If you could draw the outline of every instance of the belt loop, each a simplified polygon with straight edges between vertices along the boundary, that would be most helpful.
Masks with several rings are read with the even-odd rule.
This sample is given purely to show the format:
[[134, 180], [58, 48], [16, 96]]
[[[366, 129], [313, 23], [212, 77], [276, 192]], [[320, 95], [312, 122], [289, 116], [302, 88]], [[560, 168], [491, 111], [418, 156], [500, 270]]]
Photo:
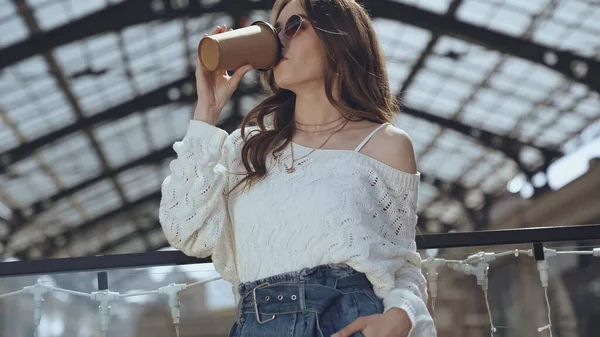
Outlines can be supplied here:
[[301, 310], [303, 314], [306, 312], [306, 308], [305, 295], [306, 294], [305, 289], [305, 282], [301, 282], [299, 286], [299, 302]]
[[241, 327], [241, 323], [242, 311], [243, 304], [245, 297], [242, 297], [240, 293], [240, 298], [238, 302], [237, 309], [237, 317], [236, 322], [238, 325], [238, 327]]

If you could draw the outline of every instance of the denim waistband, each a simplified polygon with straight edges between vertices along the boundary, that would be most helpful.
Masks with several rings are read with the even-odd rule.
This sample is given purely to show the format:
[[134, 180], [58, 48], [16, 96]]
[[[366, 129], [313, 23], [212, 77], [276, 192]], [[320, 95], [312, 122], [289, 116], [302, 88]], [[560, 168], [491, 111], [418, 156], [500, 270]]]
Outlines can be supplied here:
[[331, 305], [334, 301], [345, 293], [367, 289], [372, 289], [372, 285], [365, 275], [356, 271], [347, 265], [336, 265], [328, 264], [277, 275], [258, 280], [240, 284], [238, 288], [241, 298], [238, 309], [238, 315], [255, 313], [258, 317], [262, 315], [271, 315], [310, 311], [320, 313]]

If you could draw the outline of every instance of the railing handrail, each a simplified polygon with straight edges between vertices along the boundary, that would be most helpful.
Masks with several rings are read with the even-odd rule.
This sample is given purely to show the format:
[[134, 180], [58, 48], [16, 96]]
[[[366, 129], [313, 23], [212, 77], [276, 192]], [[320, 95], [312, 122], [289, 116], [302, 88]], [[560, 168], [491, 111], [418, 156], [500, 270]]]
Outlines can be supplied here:
[[569, 241], [600, 240], [600, 224], [590, 224], [588, 225], [537, 227], [506, 229], [465, 232], [455, 232], [440, 234], [433, 234], [418, 236], [416, 241], [419, 249], [440, 248], [450, 248], [503, 245]]
[[[139, 268], [173, 265], [180, 265], [210, 263], [211, 258], [197, 258], [186, 255], [179, 251], [156, 251], [152, 252], [95, 256], [17, 261], [0, 263], [0, 277], [46, 274], [87, 271], [96, 271], [112, 269]], [[459, 232], [440, 234], [420, 235], [416, 238], [418, 249], [488, 246], [569, 241], [600, 240], [600, 225], [583, 225], [581, 226], [565, 226], [507, 229], [470, 232]]]

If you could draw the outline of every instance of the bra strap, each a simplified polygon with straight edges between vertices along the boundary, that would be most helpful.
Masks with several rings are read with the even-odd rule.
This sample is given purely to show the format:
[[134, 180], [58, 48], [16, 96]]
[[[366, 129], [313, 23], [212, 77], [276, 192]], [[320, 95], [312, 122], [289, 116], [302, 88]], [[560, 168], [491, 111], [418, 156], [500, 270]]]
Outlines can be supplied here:
[[383, 127], [390, 124], [391, 123], [385, 122], [387, 123], [384, 123], [371, 132], [357, 147], [354, 151], [359, 152], [366, 144], [375, 134], [378, 131]]

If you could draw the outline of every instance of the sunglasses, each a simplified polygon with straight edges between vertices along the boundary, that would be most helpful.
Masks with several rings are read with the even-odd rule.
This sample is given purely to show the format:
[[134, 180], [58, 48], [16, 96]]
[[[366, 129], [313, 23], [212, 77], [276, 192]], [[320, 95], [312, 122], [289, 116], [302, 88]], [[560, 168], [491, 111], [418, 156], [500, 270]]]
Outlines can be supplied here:
[[302, 16], [298, 14], [294, 14], [288, 19], [284, 27], [276, 27], [277, 34], [283, 33], [283, 35], [287, 40], [291, 40], [303, 27], [303, 22], [308, 20]]

